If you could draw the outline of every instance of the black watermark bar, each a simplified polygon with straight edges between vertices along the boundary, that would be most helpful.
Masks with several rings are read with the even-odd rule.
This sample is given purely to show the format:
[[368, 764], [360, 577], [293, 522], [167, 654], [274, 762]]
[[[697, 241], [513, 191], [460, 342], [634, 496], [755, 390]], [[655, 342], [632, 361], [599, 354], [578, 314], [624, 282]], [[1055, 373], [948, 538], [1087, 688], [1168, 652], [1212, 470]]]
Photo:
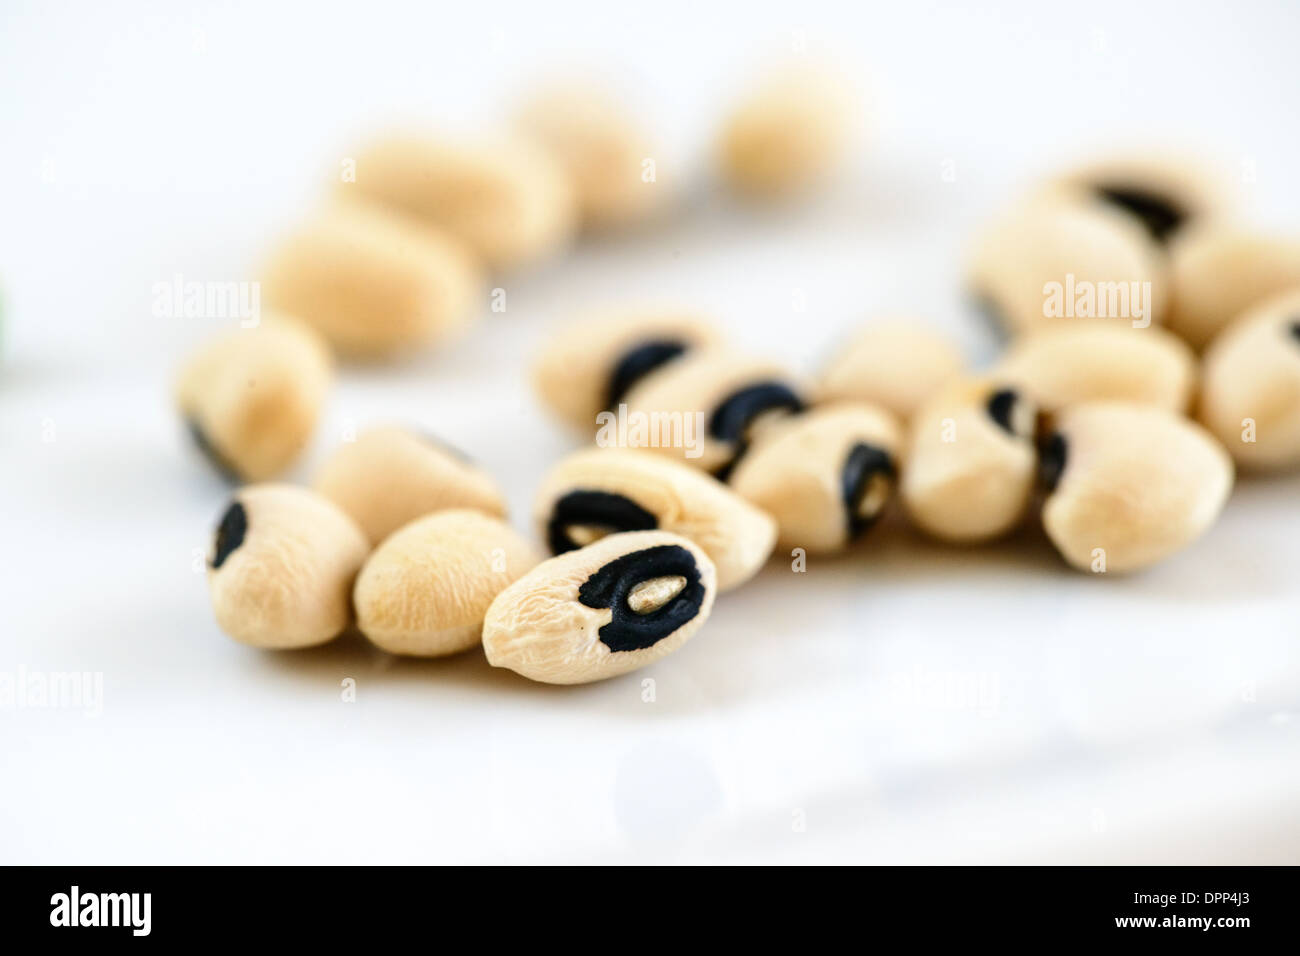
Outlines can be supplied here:
[[[3, 896], [0, 913], [8, 940], [143, 945], [199, 940], [211, 944], [267, 940], [375, 943], [387, 936], [402, 938], [454, 922], [462, 933], [480, 919], [491, 936], [529, 928], [558, 944], [565, 920], [586, 940], [594, 933], [646, 933], [669, 946], [675, 924], [691, 940], [706, 908], [717, 929], [757, 940], [780, 929], [806, 932], [813, 923], [819, 936], [832, 929], [935, 942], [1085, 940], [1165, 941], [1177, 945], [1200, 939], [1245, 946], [1292, 938], [1300, 918], [1293, 867], [1072, 867], [872, 868], [822, 873], [729, 869], [726, 874], [644, 872], [627, 868], [554, 874], [486, 872], [435, 873], [419, 868], [141, 868], [53, 867], [9, 870], [13, 889]], [[705, 888], [727, 886], [720, 897]]]

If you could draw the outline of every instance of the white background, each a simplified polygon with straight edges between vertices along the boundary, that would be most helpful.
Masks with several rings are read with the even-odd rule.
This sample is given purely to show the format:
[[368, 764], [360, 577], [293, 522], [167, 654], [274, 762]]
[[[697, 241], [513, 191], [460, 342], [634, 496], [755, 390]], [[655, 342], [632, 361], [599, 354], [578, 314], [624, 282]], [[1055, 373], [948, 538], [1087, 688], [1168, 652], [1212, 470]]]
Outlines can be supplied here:
[[[0, 275], [7, 311], [0, 374], [0, 672], [102, 672], [102, 713], [12, 708], [0, 713], [0, 862], [495, 861], [1300, 861], [1299, 478], [1242, 481], [1222, 520], [1197, 547], [1140, 577], [1087, 577], [1068, 571], [1034, 528], [1001, 545], [961, 552], [923, 541], [898, 521], [879, 528], [855, 554], [795, 573], [778, 557], [755, 583], [720, 600], [707, 627], [679, 653], [639, 675], [581, 688], [545, 687], [488, 667], [478, 652], [437, 663], [390, 659], [351, 639], [313, 652], [265, 654], [233, 644], [214, 627], [197, 558], [228, 493], [185, 443], [168, 394], [179, 359], [224, 322], [152, 316], [155, 282], [253, 279], [266, 249], [310, 207], [363, 137], [401, 122], [457, 131], [491, 128], [526, 84], [555, 69], [593, 69], [625, 93], [658, 132], [660, 169], [676, 171], [691, 201], [672, 223], [506, 278], [509, 305], [452, 348], [386, 368], [343, 369], [312, 451], [294, 477], [305, 478], [353, 422], [412, 421], [464, 448], [500, 476], [522, 527], [540, 473], [575, 443], [536, 408], [521, 372], [549, 329], [584, 306], [649, 299], [695, 305], [718, 317], [745, 346], [810, 370], [852, 324], [881, 313], [911, 314], [951, 331], [978, 361], [991, 352], [960, 294], [961, 253], [976, 225], [1046, 170], [1108, 146], [1176, 142], [1221, 162], [1240, 187], [1244, 215], [1293, 230], [1300, 221], [1296, 57], [1300, 12], [1294, 3], [959, 3], [349, 4], [5, 3], [0, 9]], [[810, 56], [835, 58], [871, 97], [869, 134], [834, 190], [792, 211], [746, 212], [709, 192], [707, 145], [722, 112], [765, 59], [789, 54], [802, 38]], [[357, 703], [339, 701], [344, 677], [358, 681]], [[643, 703], [641, 677], [654, 678], [657, 700]]]

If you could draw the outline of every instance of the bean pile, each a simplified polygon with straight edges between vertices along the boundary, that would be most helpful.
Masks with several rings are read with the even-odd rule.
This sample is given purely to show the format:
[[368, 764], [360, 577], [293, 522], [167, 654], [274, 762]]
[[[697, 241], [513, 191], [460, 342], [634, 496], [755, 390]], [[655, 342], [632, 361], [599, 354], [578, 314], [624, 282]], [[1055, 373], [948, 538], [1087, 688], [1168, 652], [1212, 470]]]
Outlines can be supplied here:
[[[434, 438], [394, 425], [371, 428], [335, 451], [306, 488], [268, 482], [240, 486], [212, 536], [207, 580], [218, 625], [236, 640], [263, 648], [299, 648], [326, 642], [351, 627], [391, 654], [437, 657], [482, 646], [489, 662], [540, 682], [581, 683], [625, 674], [671, 653], [701, 629], [719, 593], [745, 585], [778, 549], [797, 554], [837, 554], [867, 536], [895, 499], [911, 525], [937, 540], [966, 545], [997, 539], [1033, 519], [1071, 567], [1093, 574], [1140, 571], [1192, 545], [1220, 516], [1238, 470], [1300, 468], [1300, 239], [1269, 235], [1236, 221], [1226, 181], [1183, 158], [1144, 153], [1066, 170], [1027, 192], [974, 239], [965, 280], [972, 299], [1007, 342], [993, 365], [975, 370], [947, 337], [908, 318], [892, 317], [855, 330], [810, 377], [732, 347], [716, 324], [689, 309], [624, 309], [581, 317], [549, 339], [531, 368], [536, 396], [555, 418], [597, 442], [558, 461], [537, 488], [532, 514], [540, 547], [510, 526], [500, 486], [482, 467]], [[311, 440], [337, 355], [373, 359], [448, 340], [471, 324], [491, 277], [560, 252], [581, 234], [634, 226], [672, 213], [678, 189], [655, 179], [649, 138], [625, 108], [588, 88], [540, 90], [518, 108], [500, 141], [472, 143], [412, 134], [393, 135], [358, 151], [355, 174], [269, 257], [262, 284], [272, 312], [258, 325], [210, 341], [181, 370], [176, 402], [195, 443], [219, 471], [238, 482], [266, 482], [284, 474]], [[848, 148], [852, 99], [823, 75], [780, 74], [759, 85], [721, 126], [715, 163], [720, 180], [749, 201], [785, 200], [824, 182]], [[612, 412], [672, 424], [677, 439], [603, 448], [597, 423]], [[1119, 315], [1096, 307], [1123, 301]]]

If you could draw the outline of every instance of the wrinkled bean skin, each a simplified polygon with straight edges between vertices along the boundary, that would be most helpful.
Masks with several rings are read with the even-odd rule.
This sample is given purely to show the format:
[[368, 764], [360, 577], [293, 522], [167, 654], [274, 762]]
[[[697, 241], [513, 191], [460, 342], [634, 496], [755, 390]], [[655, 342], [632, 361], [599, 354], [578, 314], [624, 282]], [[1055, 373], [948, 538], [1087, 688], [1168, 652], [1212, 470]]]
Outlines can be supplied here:
[[275, 649], [299, 648], [324, 643], [345, 630], [351, 619], [350, 596], [354, 579], [369, 551], [368, 542], [353, 522], [331, 502], [308, 490], [289, 485], [265, 484], [239, 488], [218, 524], [209, 557], [208, 584], [218, 626], [237, 641], [254, 646]]
[[1196, 356], [1182, 339], [1158, 327], [1137, 328], [1103, 319], [1078, 319], [1044, 326], [1017, 339], [991, 372], [994, 377], [1022, 391], [1044, 411], [1051, 412], [1085, 401], [1123, 400], [1149, 404], [1185, 413], [1194, 398], [1198, 375]]
[[1253, 470], [1285, 469], [1300, 466], [1300, 288], [1262, 302], [1235, 320], [1212, 342], [1203, 359], [1204, 379], [1199, 412], [1200, 421], [1220, 440], [1241, 467]]
[[[1138, 283], [1139, 294], [1149, 282], [1150, 301], [1145, 303], [1151, 324], [1162, 321], [1167, 297], [1167, 268], [1163, 252], [1134, 217], [1101, 203], [1080, 200], [1068, 193], [1049, 192], [1021, 203], [990, 225], [977, 239], [968, 268], [967, 283], [972, 294], [1003, 325], [1002, 331], [1013, 336], [1048, 323], [1074, 320], [1046, 314], [1048, 301], [1044, 288], [1050, 283], [1105, 287], [1113, 283]], [[1109, 318], [1113, 322], [1130, 324], [1144, 320], [1135, 314]], [[1137, 312], [1130, 298], [1129, 311]]]
[[558, 418], [591, 435], [596, 430], [598, 413], [615, 409], [637, 385], [689, 352], [720, 342], [721, 336], [709, 322], [681, 310], [645, 308], [598, 314], [573, 322], [552, 336], [533, 364], [531, 380], [540, 399]]
[[1300, 286], [1300, 238], [1277, 236], [1254, 232], [1238, 226], [1208, 226], [1190, 233], [1173, 247], [1171, 254], [1172, 272], [1172, 300], [1167, 325], [1196, 349], [1204, 349], [1224, 327], [1243, 312], [1273, 297]]
[[355, 520], [373, 544], [377, 544], [400, 527], [424, 515], [449, 508], [472, 508], [500, 518], [506, 514], [506, 502], [494, 478], [481, 468], [432, 439], [401, 428], [383, 427], [362, 432], [353, 442], [345, 442], [322, 466], [313, 480], [314, 489], [337, 504]]
[[958, 544], [991, 540], [1012, 530], [1020, 521], [1031, 499], [1037, 468], [1034, 430], [1036, 414], [1033, 404], [992, 379], [982, 378], [954, 381], [925, 403], [910, 423], [899, 494], [914, 524], [932, 536]]
[[176, 385], [177, 405], [197, 446], [222, 473], [235, 480], [263, 480], [283, 474], [301, 454], [314, 432], [333, 372], [333, 361], [323, 341], [311, 328], [285, 315], [263, 315], [258, 327], [233, 330], [202, 346], [183, 367]]
[[570, 550], [577, 544], [566, 531], [572, 525], [597, 526], [610, 531], [659, 530], [678, 534], [697, 543], [715, 563], [719, 590], [726, 590], [739, 586], [756, 574], [770, 554], [777, 534], [773, 519], [714, 478], [682, 464], [645, 451], [595, 448], [571, 454], [547, 474], [535, 498], [534, 513], [543, 535], [555, 552]]
[[326, 206], [280, 244], [265, 267], [261, 287], [267, 301], [315, 326], [341, 354], [366, 359], [384, 358], [415, 348], [447, 342], [461, 333], [478, 315], [477, 304], [486, 300], [482, 270], [463, 244], [448, 235], [421, 226], [388, 210], [364, 202], [340, 200]]
[[877, 407], [853, 402], [824, 406], [774, 424], [741, 459], [729, 481], [736, 492], [775, 518], [779, 529], [778, 545], [783, 549], [803, 548], [810, 553], [840, 552], [873, 523], [892, 494], [897, 472], [896, 461], [902, 441], [901, 428], [891, 414]]
[[542, 558], [535, 548], [501, 520], [470, 509], [450, 509], [427, 515], [410, 523], [388, 536], [365, 563], [355, 583], [354, 598], [358, 627], [369, 640], [390, 653], [426, 657], [444, 656], [466, 650], [480, 643], [483, 619], [490, 604], [500, 592], [536, 565]]
[[[537, 681], [558, 684], [585, 683], [617, 676], [645, 666], [676, 650], [700, 628], [711, 612], [717, 588], [715, 567], [701, 548], [685, 538], [660, 530], [609, 535], [590, 545], [546, 560], [500, 593], [489, 608], [482, 633], [488, 662]], [[684, 577], [686, 583], [667, 604], [647, 614], [633, 610], [630, 601], [638, 584], [655, 579]]]
[[1059, 414], [1054, 428], [1063, 465], [1043, 507], [1043, 526], [1061, 554], [1073, 566], [1082, 570], [1121, 572], [1143, 569], [1190, 545], [1217, 520], [1233, 484], [1233, 464], [1222, 446], [1200, 426], [1162, 408], [1121, 402], [1099, 402], [1076, 405]]
[[356, 156], [356, 183], [342, 183], [339, 190], [378, 201], [455, 237], [496, 272], [517, 268], [554, 255], [568, 245], [577, 226], [578, 212], [572, 185], [561, 166], [538, 145], [518, 137], [482, 143], [456, 142], [418, 135], [397, 135], [371, 145]]

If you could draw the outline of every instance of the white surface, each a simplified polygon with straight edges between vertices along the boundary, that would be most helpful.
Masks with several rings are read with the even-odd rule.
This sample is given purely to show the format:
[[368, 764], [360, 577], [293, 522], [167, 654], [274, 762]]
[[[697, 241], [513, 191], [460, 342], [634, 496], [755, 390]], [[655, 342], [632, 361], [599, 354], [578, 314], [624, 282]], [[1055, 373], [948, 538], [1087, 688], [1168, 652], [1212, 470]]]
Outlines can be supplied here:
[[[356, 138], [402, 116], [449, 127], [491, 123], [511, 94], [544, 68], [585, 63], [607, 68], [659, 123], [666, 161], [697, 157], [717, 116], [757, 59], [787, 52], [799, 36], [839, 57], [871, 90], [880, 110], [874, 141], [836, 192], [789, 213], [754, 213], [708, 202], [671, 227], [576, 254], [506, 283], [510, 305], [454, 348], [388, 369], [344, 370], [301, 478], [354, 422], [410, 419], [469, 451], [502, 478], [519, 517], [541, 472], [572, 443], [536, 409], [520, 372], [548, 329], [583, 304], [647, 298], [696, 304], [720, 317], [746, 345], [809, 368], [847, 326], [872, 314], [906, 310], [952, 330], [978, 357], [990, 347], [960, 302], [959, 261], [970, 228], [1039, 171], [1097, 146], [1175, 138], [1212, 153], [1237, 172], [1248, 213], [1293, 228], [1300, 219], [1294, 56], [1300, 13], [1294, 4], [1092, 3], [1051, 13], [1037, 5], [663, 4], [627, 12], [603, 4], [487, 5], [47, 4], [7, 2], [0, 12], [0, 274], [7, 310], [1, 384], [0, 673], [101, 671], [102, 711], [14, 709], [1, 713], [0, 861], [73, 863], [291, 861], [1300, 861], [1298, 477], [1242, 482], [1222, 521], [1197, 548], [1140, 577], [1104, 579], [1071, 574], [1033, 531], [995, 547], [958, 552], [924, 542], [898, 523], [880, 528], [859, 553], [794, 574], [777, 558], [755, 584], [721, 599], [707, 628], [682, 651], [640, 675], [572, 690], [532, 685], [471, 655], [435, 663], [391, 659], [352, 641], [302, 654], [261, 654], [228, 642], [213, 625], [198, 556], [226, 495], [183, 441], [167, 392], [179, 357], [222, 323], [151, 316], [156, 281], [253, 279], [259, 255], [313, 200]], [[344, 677], [357, 679], [357, 703], [339, 701]], [[642, 677], [655, 680], [656, 701], [643, 703]]]

